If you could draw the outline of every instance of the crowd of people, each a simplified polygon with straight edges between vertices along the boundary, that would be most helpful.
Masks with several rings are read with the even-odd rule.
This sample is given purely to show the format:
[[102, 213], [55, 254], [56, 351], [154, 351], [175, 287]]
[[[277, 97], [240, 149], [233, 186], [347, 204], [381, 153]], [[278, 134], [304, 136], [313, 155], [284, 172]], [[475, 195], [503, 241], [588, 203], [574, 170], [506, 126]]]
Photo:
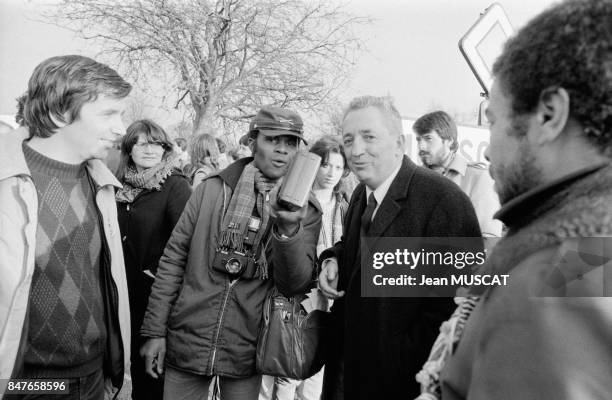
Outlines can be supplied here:
[[[159, 123], [144, 118], [125, 127], [122, 118], [132, 87], [111, 67], [78, 54], [44, 59], [33, 71], [25, 94], [18, 100], [17, 129], [2, 128], [0, 142], [0, 397], [31, 399], [49, 396], [15, 386], [16, 382], [65, 381], [64, 393], [51, 393], [55, 399], [115, 399], [130, 375], [132, 399], [310, 400], [395, 399], [603, 399], [612, 397], [612, 310], [610, 261], [612, 254], [612, 0], [566, 0], [542, 12], [508, 40], [493, 67], [494, 80], [486, 112], [492, 137], [485, 155], [490, 164], [471, 163], [458, 152], [457, 128], [449, 113], [439, 110], [423, 115], [414, 124], [422, 167], [405, 155], [401, 115], [389, 97], [362, 96], [352, 99], [343, 112], [340, 134], [325, 132], [311, 142], [304, 135], [304, 121], [296, 111], [272, 105], [261, 106], [234, 149], [212, 132], [173, 140]], [[494, 246], [481, 245], [488, 255], [476, 274], [510, 274], [508, 285], [468, 287], [455, 297], [372, 297], [363, 295], [364, 239], [437, 238], [500, 238]], [[261, 375], [256, 366], [258, 335], [262, 327], [264, 302], [273, 290], [289, 298], [310, 293], [320, 297], [331, 322], [325, 340], [325, 367], [306, 380]], [[288, 209], [278, 199], [279, 187], [298, 151], [309, 151], [322, 159], [309, 195], [302, 208]]]

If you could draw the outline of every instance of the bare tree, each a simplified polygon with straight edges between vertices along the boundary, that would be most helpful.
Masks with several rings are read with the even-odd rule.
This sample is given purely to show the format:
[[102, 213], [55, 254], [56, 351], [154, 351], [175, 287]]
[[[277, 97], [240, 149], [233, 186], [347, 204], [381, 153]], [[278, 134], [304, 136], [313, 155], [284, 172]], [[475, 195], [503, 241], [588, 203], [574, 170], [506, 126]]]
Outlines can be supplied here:
[[193, 127], [192, 127], [191, 123], [183, 120], [169, 126], [167, 130], [171, 137], [178, 138], [183, 138], [188, 139], [193, 131]]
[[338, 89], [345, 86], [356, 56], [363, 46], [355, 31], [356, 25], [368, 23], [368, 19], [352, 16], [345, 11], [345, 6], [333, 0], [64, 0], [45, 15], [56, 24], [71, 29], [84, 39], [102, 40], [103, 52], [119, 63], [131, 79], [142, 86], [163, 87], [165, 103], [171, 102], [174, 108], [185, 107], [191, 112], [194, 132], [198, 133], [248, 119], [262, 104], [273, 104], [307, 110], [323, 110], [335, 99]]
[[123, 118], [124, 122], [128, 125], [137, 120], [140, 120], [146, 118], [145, 108], [146, 108], [142, 94], [138, 94], [132, 93], [131, 100], [128, 104], [124, 113]]

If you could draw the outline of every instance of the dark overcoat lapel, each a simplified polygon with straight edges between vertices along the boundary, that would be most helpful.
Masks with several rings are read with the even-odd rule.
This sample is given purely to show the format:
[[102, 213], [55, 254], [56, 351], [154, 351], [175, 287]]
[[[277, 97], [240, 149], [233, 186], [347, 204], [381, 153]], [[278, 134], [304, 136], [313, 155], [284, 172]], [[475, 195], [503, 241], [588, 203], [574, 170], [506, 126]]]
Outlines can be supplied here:
[[[379, 207], [366, 234], [367, 238], [375, 238], [368, 242], [373, 247], [381, 237], [394, 235], [393, 223], [399, 222], [397, 218], [402, 209], [402, 203], [407, 198], [411, 181], [415, 171], [416, 165], [406, 157], [404, 157], [398, 173], [392, 182], [387, 193]], [[356, 248], [359, 250], [350, 252], [350, 258], [356, 257], [351, 260], [347, 259], [348, 263], [346, 265], [352, 266], [349, 279], [350, 283], [360, 271], [361, 261], [360, 233], [361, 217], [362, 212], [354, 213], [350, 222], [350, 241], [347, 240], [348, 248], [352, 249]], [[363, 210], [367, 202], [365, 186], [358, 194], [358, 198], [357, 209]]]
[[[365, 187], [362, 183], [356, 188], [351, 200], [345, 221], [344, 230], [344, 236], [347, 249], [358, 249], [360, 241], [360, 221], [361, 215], [366, 206]], [[354, 271], [359, 269], [360, 264], [359, 259], [360, 256], [358, 250], [352, 251], [344, 252], [345, 259], [342, 260], [343, 268], [340, 269], [339, 284], [339, 288], [345, 288], [351, 276], [353, 276]]]
[[392, 182], [388, 191], [376, 213], [368, 231], [367, 237], [379, 238], [387, 235], [385, 234], [396, 219], [402, 208], [401, 202], [407, 198], [409, 191], [410, 183], [414, 174], [416, 166], [406, 157], [404, 157], [401, 168]]

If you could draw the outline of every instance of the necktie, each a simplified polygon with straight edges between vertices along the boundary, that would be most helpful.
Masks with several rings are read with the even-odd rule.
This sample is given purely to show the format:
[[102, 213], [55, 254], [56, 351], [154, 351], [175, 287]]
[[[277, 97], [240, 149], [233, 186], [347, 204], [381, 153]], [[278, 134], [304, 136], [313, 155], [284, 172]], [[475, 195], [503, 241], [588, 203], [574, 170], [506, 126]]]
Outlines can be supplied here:
[[361, 226], [364, 233], [368, 232], [374, 211], [376, 209], [377, 203], [375, 196], [374, 196], [373, 191], [368, 198], [367, 205], [361, 218]]

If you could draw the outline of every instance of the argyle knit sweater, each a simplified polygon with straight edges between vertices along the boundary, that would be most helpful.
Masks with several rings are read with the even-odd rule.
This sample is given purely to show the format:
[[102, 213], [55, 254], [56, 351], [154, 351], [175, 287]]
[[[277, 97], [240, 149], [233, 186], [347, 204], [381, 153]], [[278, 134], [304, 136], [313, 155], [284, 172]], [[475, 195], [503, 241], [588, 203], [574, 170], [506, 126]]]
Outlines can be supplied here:
[[38, 223], [36, 237], [35, 264], [30, 295], [28, 325], [28, 340], [22, 377], [68, 378], [85, 376], [102, 367], [106, 334], [100, 284], [101, 231], [95, 203], [95, 194], [84, 163], [79, 165], [65, 164], [46, 157], [32, 149], [24, 141], [23, 150], [38, 196]]

